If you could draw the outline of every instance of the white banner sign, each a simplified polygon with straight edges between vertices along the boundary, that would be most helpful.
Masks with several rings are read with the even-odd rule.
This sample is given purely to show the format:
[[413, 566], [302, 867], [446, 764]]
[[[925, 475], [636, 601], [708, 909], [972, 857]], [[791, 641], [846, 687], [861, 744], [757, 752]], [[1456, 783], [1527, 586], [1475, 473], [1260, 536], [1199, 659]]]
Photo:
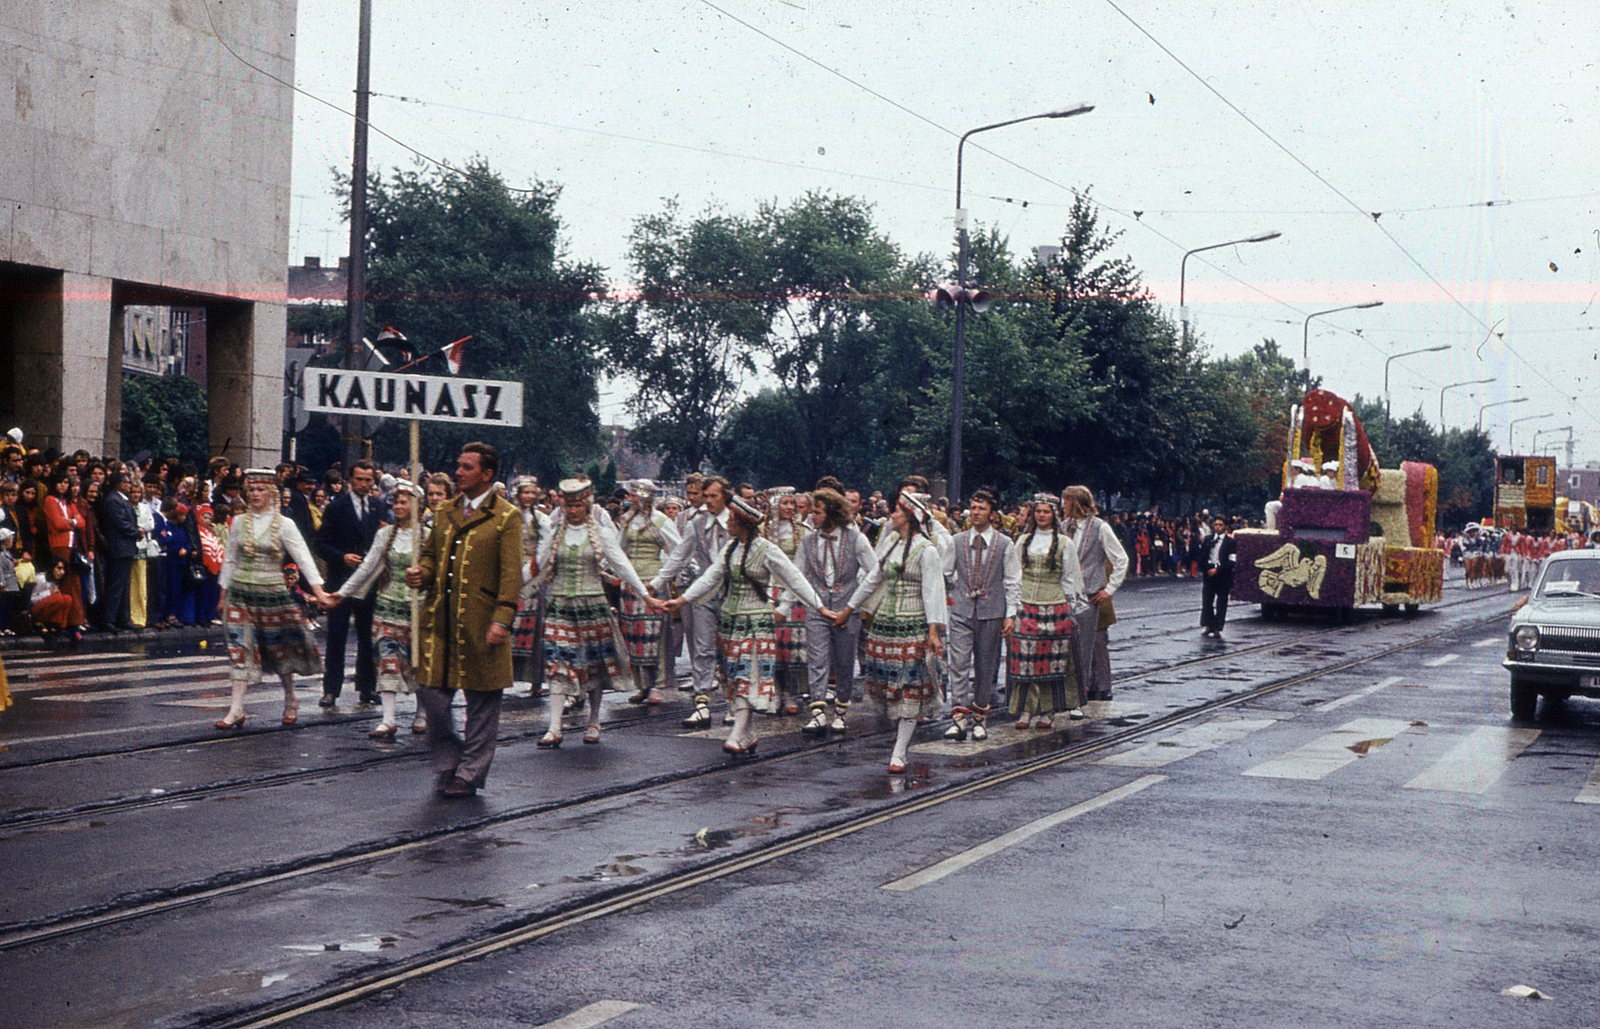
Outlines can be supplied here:
[[307, 368], [305, 374], [304, 401], [307, 411], [517, 427], [522, 425], [522, 383], [325, 368]]

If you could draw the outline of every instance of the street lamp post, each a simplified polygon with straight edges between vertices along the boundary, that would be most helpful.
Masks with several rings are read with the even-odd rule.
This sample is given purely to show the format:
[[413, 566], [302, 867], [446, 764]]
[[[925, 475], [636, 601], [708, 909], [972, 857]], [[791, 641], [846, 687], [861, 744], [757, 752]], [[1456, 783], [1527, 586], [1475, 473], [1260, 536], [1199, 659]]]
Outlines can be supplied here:
[[1424, 353], [1445, 351], [1451, 348], [1448, 344], [1410, 350], [1386, 358], [1384, 369], [1384, 386], [1385, 408], [1384, 441], [1386, 447], [1391, 418], [1391, 406], [1389, 384], [1389, 373], [1392, 362], [1398, 359]]
[[961, 496], [961, 459], [964, 380], [964, 355], [968, 253], [967, 211], [962, 206], [962, 170], [965, 142], [975, 134], [1034, 120], [1067, 118], [1087, 113], [1094, 109], [1093, 105], [1078, 104], [1072, 106], [986, 125], [968, 131], [961, 136], [958, 143], [956, 178], [956, 225], [958, 233], [958, 289], [962, 295], [956, 297], [952, 382], [952, 400], [948, 494], [953, 505]]
[[1314, 312], [1306, 317], [1303, 329], [1303, 364], [1305, 372], [1307, 386], [1309, 387], [1311, 377], [1309, 365], [1309, 322], [1314, 318], [1329, 314], [1350, 310], [1375, 308], [1383, 305], [1383, 301], [1379, 300], [1350, 305]]
[[1511, 420], [1508, 426], [1508, 452], [1515, 455], [1514, 436], [1515, 426], [1521, 422], [1535, 420], [1540, 420], [1545, 418], [1554, 417], [1553, 411], [1541, 414]]
[[1530, 398], [1527, 397], [1520, 397], [1501, 401], [1494, 402], [1485, 405], [1481, 405], [1477, 428], [1481, 432], [1483, 428], [1483, 421], [1484, 413], [1489, 409], [1497, 407], [1525, 402]]
[[1543, 429], [1535, 431], [1533, 439], [1532, 450], [1534, 454], [1539, 454], [1539, 437], [1544, 434], [1549, 433], [1571, 432], [1574, 426], [1567, 426], [1554, 429]]
[[1183, 342], [1188, 342], [1189, 315], [1185, 300], [1186, 263], [1189, 256], [1197, 253], [1240, 244], [1265, 242], [1281, 237], [1281, 232], [1274, 230], [1241, 239], [1199, 247], [1186, 251], [1180, 263], [1180, 300], [1179, 311], [1182, 328]]
[[1496, 380], [1493, 376], [1474, 380], [1466, 380], [1449, 384], [1440, 389], [1440, 433], [1446, 431], [1444, 407], [1445, 395], [1448, 390], [1466, 385], [1491, 383]]

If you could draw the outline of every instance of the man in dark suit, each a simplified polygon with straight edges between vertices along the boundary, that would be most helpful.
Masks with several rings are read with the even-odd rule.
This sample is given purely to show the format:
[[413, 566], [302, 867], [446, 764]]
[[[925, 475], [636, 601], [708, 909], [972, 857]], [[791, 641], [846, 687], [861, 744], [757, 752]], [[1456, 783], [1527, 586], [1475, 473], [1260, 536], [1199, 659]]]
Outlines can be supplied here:
[[[315, 552], [327, 565], [326, 588], [331, 592], [342, 586], [365, 556], [379, 527], [388, 519], [387, 510], [373, 491], [376, 467], [369, 461], [361, 460], [352, 465], [348, 489], [328, 505], [315, 538]], [[357, 634], [356, 686], [361, 704], [376, 703], [376, 671], [372, 650], [371, 632], [376, 590], [365, 600], [351, 600], [333, 609], [328, 616], [325, 662], [324, 693], [318, 704], [326, 709], [336, 703], [343, 684], [346, 642], [353, 616]]]
[[131, 487], [127, 472], [118, 472], [113, 477], [110, 490], [101, 503], [101, 518], [102, 550], [107, 560], [103, 611], [106, 625], [114, 631], [132, 630], [129, 608], [129, 585], [139, 532], [137, 518], [128, 495]]
[[1213, 519], [1211, 537], [1204, 545], [1205, 558], [1203, 563], [1204, 577], [1202, 583], [1202, 620], [1203, 634], [1220, 639], [1225, 625], [1229, 594], [1232, 585], [1236, 556], [1236, 545], [1230, 534], [1227, 520], [1219, 516]]

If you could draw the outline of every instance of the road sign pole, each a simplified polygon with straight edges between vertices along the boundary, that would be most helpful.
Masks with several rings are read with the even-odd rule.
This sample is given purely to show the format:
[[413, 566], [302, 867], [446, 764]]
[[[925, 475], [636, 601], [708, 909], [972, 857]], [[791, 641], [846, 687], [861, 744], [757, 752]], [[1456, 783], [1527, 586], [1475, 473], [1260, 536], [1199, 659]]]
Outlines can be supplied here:
[[[409, 420], [409, 453], [412, 483], [418, 492], [413, 496], [412, 510], [413, 534], [413, 568], [419, 565], [423, 541], [422, 534], [421, 508], [425, 501], [425, 492], [422, 488], [420, 454], [420, 421], [414, 418]], [[411, 661], [414, 675], [420, 660], [420, 589], [411, 591]]]

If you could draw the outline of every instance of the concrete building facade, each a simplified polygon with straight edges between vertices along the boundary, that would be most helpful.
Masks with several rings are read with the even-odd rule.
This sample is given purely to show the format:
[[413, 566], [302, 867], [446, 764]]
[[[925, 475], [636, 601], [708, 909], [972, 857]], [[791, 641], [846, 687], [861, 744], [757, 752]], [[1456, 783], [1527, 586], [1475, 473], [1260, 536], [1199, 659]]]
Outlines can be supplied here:
[[120, 445], [120, 387], [129, 307], [197, 308], [203, 316], [211, 450], [243, 463], [271, 463], [280, 448], [293, 91], [264, 73], [292, 83], [294, 75], [296, 0], [231, 0], [226, 5], [187, 0], [34, 0], [0, 7], [0, 424], [22, 426], [30, 445], [116, 454]]

